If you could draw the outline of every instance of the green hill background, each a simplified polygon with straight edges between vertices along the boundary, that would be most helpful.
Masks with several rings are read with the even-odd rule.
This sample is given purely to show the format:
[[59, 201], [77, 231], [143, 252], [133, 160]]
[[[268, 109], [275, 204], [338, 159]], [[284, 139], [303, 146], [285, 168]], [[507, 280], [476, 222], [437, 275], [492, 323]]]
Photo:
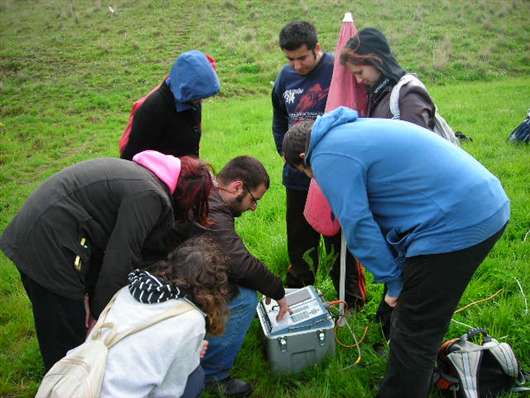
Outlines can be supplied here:
[[[246, 153], [262, 159], [272, 178], [271, 188], [255, 213], [243, 215], [237, 226], [250, 250], [275, 272], [284, 276], [287, 265], [284, 217], [284, 193], [280, 178], [282, 163], [274, 148], [271, 132], [270, 89], [278, 71], [285, 60], [276, 42], [280, 28], [293, 19], [306, 19], [316, 24], [323, 49], [333, 52], [344, 13], [351, 10], [358, 28], [373, 26], [385, 32], [400, 63], [408, 70], [420, 74], [447, 121], [474, 139], [463, 147], [500, 178], [512, 201], [512, 218], [509, 228], [486, 262], [480, 267], [461, 302], [461, 307], [483, 300], [456, 314], [447, 337], [455, 337], [467, 331], [469, 326], [485, 326], [496, 337], [511, 344], [523, 365], [530, 368], [530, 327], [527, 299], [530, 288], [530, 202], [530, 159], [528, 146], [515, 146], [505, 142], [509, 132], [523, 120], [530, 105], [530, 0], [416, 1], [308, 1], [152, 1], [0, 0], [0, 232], [4, 229], [33, 190], [48, 176], [77, 161], [103, 156], [118, 156], [117, 143], [125, 126], [132, 103], [161, 81], [180, 52], [195, 48], [210, 53], [217, 59], [222, 93], [204, 104], [201, 154], [218, 169], [233, 156]], [[372, 345], [382, 340], [377, 325], [371, 321], [382, 287], [369, 283], [369, 305], [348, 322], [358, 339], [368, 330], [360, 345], [361, 363], [353, 367], [358, 355], [357, 349], [338, 348], [336, 357], [299, 375], [289, 377], [272, 375], [264, 354], [259, 324], [255, 320], [233, 373], [254, 383], [257, 397], [373, 397], [385, 371], [386, 359], [375, 354]], [[0, 397], [33, 397], [43, 372], [33, 327], [31, 309], [16, 270], [6, 257], [0, 254]], [[334, 291], [324, 272], [319, 273], [318, 285], [330, 299]], [[345, 327], [337, 333], [346, 344], [354, 343], [351, 335]]]

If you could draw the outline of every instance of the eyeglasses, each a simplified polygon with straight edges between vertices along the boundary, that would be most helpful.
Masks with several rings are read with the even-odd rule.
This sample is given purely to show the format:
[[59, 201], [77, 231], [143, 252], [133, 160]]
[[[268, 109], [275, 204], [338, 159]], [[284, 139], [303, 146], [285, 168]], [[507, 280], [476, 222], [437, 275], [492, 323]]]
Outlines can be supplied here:
[[250, 196], [253, 203], [256, 208], [258, 204], [258, 202], [257, 200], [252, 193], [246, 185], [244, 185], [247, 192]]

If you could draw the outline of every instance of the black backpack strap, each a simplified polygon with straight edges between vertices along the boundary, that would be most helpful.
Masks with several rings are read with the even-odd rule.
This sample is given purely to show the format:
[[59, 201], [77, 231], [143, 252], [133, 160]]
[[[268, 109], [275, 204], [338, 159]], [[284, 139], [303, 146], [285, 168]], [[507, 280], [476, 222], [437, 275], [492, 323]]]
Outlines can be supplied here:
[[512, 388], [511, 392], [525, 392], [530, 391], [530, 387], [525, 387], [524, 384], [530, 383], [530, 372], [527, 372], [521, 369], [519, 372], [519, 375], [516, 381], [517, 386]]
[[490, 335], [487, 332], [485, 328], [474, 328], [469, 331], [460, 337], [460, 343], [462, 344], [469, 340], [478, 335], [482, 335], [485, 343], [490, 342], [492, 339]]
[[525, 120], [518, 125], [510, 134], [508, 138], [510, 142], [530, 143], [530, 108], [528, 114]]

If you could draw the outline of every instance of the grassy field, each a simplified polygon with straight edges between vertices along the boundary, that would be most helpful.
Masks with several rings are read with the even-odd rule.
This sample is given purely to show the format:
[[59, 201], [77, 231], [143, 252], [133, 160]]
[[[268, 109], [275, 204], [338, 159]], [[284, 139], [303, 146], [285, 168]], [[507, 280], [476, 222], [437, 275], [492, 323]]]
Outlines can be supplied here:
[[[475, 276], [462, 301], [460, 307], [500, 292], [496, 297], [457, 313], [447, 336], [454, 337], [467, 331], [466, 325], [487, 327], [494, 336], [511, 344], [525, 368], [530, 368], [530, 321], [525, 305], [530, 289], [530, 237], [523, 241], [530, 228], [530, 148], [507, 144], [506, 136], [523, 118], [530, 103], [529, 1], [414, 2], [409, 0], [353, 2], [341, 1], [208, 1], [201, 3], [162, 0], [112, 1], [112, 13], [102, 1], [18, 1], [0, 0], [0, 231], [2, 231], [33, 190], [49, 175], [80, 160], [117, 154], [117, 141], [126, 123], [131, 103], [160, 81], [179, 52], [197, 47], [217, 57], [223, 94], [204, 103], [202, 155], [218, 169], [233, 156], [250, 153], [263, 161], [272, 177], [272, 186], [255, 213], [243, 215], [237, 227], [251, 251], [275, 272], [284, 276], [287, 263], [284, 217], [284, 191], [280, 181], [282, 161], [275, 152], [270, 128], [271, 114], [269, 95], [272, 81], [284, 61], [276, 43], [279, 29], [291, 19], [304, 18], [316, 23], [324, 49], [334, 48], [343, 12], [353, 11], [357, 27], [376, 26], [387, 33], [402, 65], [425, 79], [442, 113], [451, 124], [474, 139], [463, 147], [500, 178], [512, 202], [512, 218], [507, 232]], [[338, 348], [337, 357], [294, 377], [273, 376], [263, 354], [260, 326], [255, 320], [233, 373], [254, 383], [257, 397], [372, 397], [384, 373], [385, 359], [376, 355], [371, 346], [382, 339], [377, 326], [371, 320], [382, 287], [370, 284], [368, 306], [348, 322], [359, 337], [367, 326], [369, 331], [361, 346], [362, 360], [359, 366], [351, 367], [358, 355], [355, 349]], [[13, 265], [0, 254], [0, 397], [32, 397], [43, 372], [35, 336], [30, 306]], [[318, 284], [331, 299], [331, 283], [322, 276]], [[344, 329], [338, 333], [348, 344], [353, 340]]]

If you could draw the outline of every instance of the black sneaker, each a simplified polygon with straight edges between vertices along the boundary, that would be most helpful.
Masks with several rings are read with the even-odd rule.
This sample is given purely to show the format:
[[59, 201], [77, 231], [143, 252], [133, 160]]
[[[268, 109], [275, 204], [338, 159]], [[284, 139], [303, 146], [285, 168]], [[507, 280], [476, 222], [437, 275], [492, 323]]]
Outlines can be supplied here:
[[219, 381], [211, 381], [207, 383], [207, 390], [212, 393], [215, 393], [222, 397], [238, 397], [242, 398], [250, 396], [252, 392], [252, 386], [248, 383], [242, 380], [230, 377]]

